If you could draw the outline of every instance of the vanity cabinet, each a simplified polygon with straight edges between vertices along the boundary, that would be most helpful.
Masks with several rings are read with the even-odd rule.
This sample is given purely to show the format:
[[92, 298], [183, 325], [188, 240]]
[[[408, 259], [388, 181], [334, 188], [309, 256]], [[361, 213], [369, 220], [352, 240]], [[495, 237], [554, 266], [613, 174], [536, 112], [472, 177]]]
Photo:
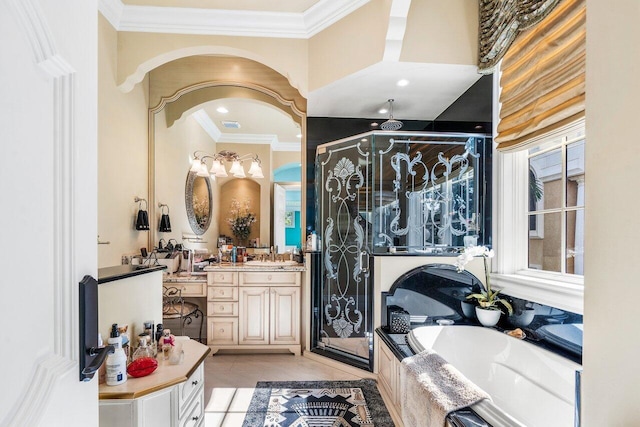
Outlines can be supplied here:
[[168, 361], [161, 361], [158, 369], [148, 377], [130, 378], [122, 385], [110, 387], [103, 384], [99, 386], [99, 426], [104, 427], [155, 427], [159, 426], [174, 427], [200, 427], [204, 425], [204, 359], [210, 350], [206, 347], [194, 341], [186, 341], [184, 345], [185, 359], [182, 365], [168, 365]]
[[301, 271], [269, 271], [222, 271], [208, 272], [208, 295], [207, 314], [209, 335], [208, 344], [214, 353], [222, 349], [262, 350], [267, 349], [286, 349], [297, 355], [301, 352], [300, 337]]

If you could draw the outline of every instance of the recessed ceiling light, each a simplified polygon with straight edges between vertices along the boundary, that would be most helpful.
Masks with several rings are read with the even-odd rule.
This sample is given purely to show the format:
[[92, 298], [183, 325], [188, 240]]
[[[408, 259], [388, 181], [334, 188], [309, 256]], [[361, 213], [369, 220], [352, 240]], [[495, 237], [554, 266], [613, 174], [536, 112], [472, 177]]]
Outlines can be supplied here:
[[229, 110], [223, 106], [221, 106], [217, 108], [216, 111], [220, 113], [225, 114], [229, 112]]
[[397, 86], [403, 87], [408, 85], [409, 83], [410, 82], [406, 79], [402, 79], [397, 82]]
[[301, 138], [302, 136], [302, 134], [297, 134], [296, 136], [297, 138]]
[[375, 127], [379, 125], [377, 122], [373, 122], [369, 125], [372, 127]]
[[378, 110], [378, 113], [382, 114], [386, 114], [388, 111], [388, 109], [384, 108], [380, 108], [382, 109]]

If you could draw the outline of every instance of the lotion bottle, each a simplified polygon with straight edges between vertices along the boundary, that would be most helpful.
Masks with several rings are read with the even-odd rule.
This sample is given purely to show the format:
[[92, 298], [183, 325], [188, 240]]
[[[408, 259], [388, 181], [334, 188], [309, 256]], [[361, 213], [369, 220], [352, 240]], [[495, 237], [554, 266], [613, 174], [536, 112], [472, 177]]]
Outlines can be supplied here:
[[127, 364], [127, 358], [121, 345], [121, 338], [119, 333], [117, 324], [113, 324], [110, 337], [108, 339], [108, 344], [114, 345], [115, 349], [114, 353], [108, 355], [106, 361], [106, 384], [109, 386], [114, 386], [126, 382], [127, 378], [126, 366]]

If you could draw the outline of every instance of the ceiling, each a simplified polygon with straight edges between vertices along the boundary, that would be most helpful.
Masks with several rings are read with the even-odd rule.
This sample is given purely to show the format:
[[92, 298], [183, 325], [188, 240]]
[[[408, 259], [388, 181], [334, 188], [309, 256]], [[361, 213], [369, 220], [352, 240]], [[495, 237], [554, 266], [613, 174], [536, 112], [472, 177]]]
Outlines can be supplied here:
[[[280, 0], [276, 1], [252, 0], [99, 0], [100, 11], [117, 30], [126, 31], [242, 35], [274, 37], [309, 38], [370, 1], [368, 0]], [[399, 62], [399, 52], [392, 47], [399, 45], [388, 41], [383, 61], [308, 93], [308, 117], [364, 118], [385, 120], [390, 113], [379, 113], [380, 108], [388, 107], [387, 99], [394, 99], [393, 117], [402, 120], [435, 120], [481, 77], [474, 66]], [[228, 99], [207, 103], [197, 115], [206, 131], [223, 142], [271, 143], [274, 149], [291, 149], [295, 146], [299, 147], [298, 128], [288, 116], [265, 104], [236, 99]], [[411, 0], [392, 0], [391, 14], [394, 25], [402, 15], [407, 16]], [[241, 129], [226, 129], [221, 124], [222, 119], [240, 121]], [[226, 114], [217, 113], [216, 108], [222, 104], [230, 111]], [[405, 79], [410, 83], [403, 87], [396, 85], [399, 79]], [[398, 34], [404, 34], [404, 29], [399, 33], [393, 27], [395, 40]]]

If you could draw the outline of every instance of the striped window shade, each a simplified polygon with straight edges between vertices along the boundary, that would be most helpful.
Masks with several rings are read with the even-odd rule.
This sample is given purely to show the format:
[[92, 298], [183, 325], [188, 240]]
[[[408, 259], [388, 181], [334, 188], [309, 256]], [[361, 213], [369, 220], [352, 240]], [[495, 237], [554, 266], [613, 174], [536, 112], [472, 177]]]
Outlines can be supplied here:
[[529, 140], [548, 133], [583, 117], [585, 110], [586, 25], [586, 9], [585, 0], [565, 0], [560, 2], [550, 14], [535, 26], [519, 35], [504, 56], [501, 66], [500, 118], [496, 140], [499, 150], [515, 150], [523, 148]]

